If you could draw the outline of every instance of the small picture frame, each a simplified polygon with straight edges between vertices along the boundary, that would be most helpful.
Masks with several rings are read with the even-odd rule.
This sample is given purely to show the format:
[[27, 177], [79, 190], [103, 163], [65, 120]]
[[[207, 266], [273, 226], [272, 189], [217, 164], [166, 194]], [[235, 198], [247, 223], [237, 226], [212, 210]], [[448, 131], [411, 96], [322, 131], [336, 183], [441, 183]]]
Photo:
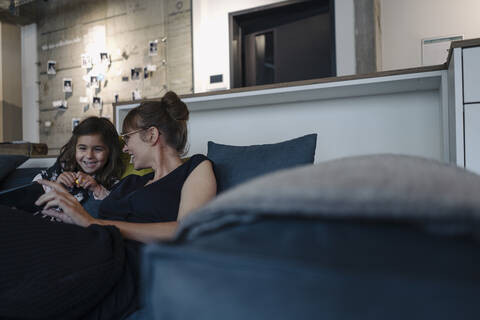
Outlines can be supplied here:
[[83, 68], [87, 69], [92, 68], [92, 59], [90, 55], [88, 54], [82, 54], [81, 57], [81, 68]]
[[143, 69], [144, 75], [144, 79], [150, 78], [149, 77], [150, 72], [149, 72], [147, 67], [144, 67], [144, 71]]
[[72, 79], [70, 78], [64, 78], [63, 81], [63, 92], [67, 93], [71, 93], [73, 90]]
[[65, 100], [56, 100], [52, 102], [52, 106], [60, 110], [66, 110], [68, 107], [68, 102]]
[[152, 40], [154, 41], [149, 41], [149, 56], [157, 56], [158, 54], [158, 40]]
[[92, 106], [97, 109], [100, 109], [102, 104], [101, 97], [93, 97], [92, 102]]
[[109, 65], [110, 63], [110, 61], [109, 56], [107, 52], [100, 52], [100, 63], [105, 65]]
[[78, 118], [72, 118], [72, 133], [73, 131], [78, 124], [80, 123], [80, 119]]
[[90, 76], [90, 87], [93, 88], [99, 88], [99, 83], [98, 76], [96, 75], [92, 76]]
[[47, 74], [51, 75], [55, 75], [56, 73], [56, 61], [49, 60], [47, 63]]
[[136, 90], [132, 91], [132, 99], [133, 101], [137, 100], [141, 100], [142, 98], [140, 92], [140, 90], [138, 89], [134, 89]]
[[140, 70], [142, 69], [138, 68], [132, 68], [131, 71], [131, 80], [138, 80], [140, 77]]

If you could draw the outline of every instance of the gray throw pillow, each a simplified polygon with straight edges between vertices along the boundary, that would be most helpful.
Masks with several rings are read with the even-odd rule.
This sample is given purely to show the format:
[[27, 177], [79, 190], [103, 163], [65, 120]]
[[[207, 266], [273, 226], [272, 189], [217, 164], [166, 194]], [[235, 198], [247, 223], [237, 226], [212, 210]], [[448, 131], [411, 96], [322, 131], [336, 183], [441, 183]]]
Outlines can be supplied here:
[[283, 171], [256, 179], [221, 195], [194, 214], [189, 215], [182, 223], [178, 232], [179, 237], [194, 238], [206, 232], [211, 232], [227, 225], [250, 222], [262, 216], [293, 216], [323, 219], [385, 220], [416, 223], [441, 233], [469, 233], [474, 231], [480, 220], [480, 176], [455, 166], [432, 160], [417, 157], [397, 155], [372, 155], [345, 158]]
[[28, 156], [22, 155], [0, 155], [0, 181], [2, 181], [8, 174], [14, 170], [29, 158]]
[[214, 162], [214, 169], [217, 181], [217, 192], [220, 193], [241, 183], [264, 174], [279, 170], [306, 164], [310, 164], [314, 162], [317, 134], [310, 134], [294, 139], [272, 144], [255, 145], [245, 146], [236, 146], [220, 144], [208, 141], [208, 158]]

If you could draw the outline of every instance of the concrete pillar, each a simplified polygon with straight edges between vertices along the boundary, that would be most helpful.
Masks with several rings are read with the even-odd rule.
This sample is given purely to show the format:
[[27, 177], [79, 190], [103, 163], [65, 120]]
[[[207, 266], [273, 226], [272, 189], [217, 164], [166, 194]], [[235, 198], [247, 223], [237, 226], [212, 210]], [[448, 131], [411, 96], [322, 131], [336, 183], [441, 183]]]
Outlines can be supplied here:
[[355, 42], [356, 64], [356, 74], [364, 74], [379, 71], [377, 67], [381, 57], [381, 46], [380, 42], [381, 38], [379, 24], [380, 4], [379, 0], [354, 0], [355, 10]]
[[21, 35], [20, 28], [14, 25], [4, 23], [0, 23], [0, 141], [13, 141], [22, 139], [22, 96], [21, 65]]

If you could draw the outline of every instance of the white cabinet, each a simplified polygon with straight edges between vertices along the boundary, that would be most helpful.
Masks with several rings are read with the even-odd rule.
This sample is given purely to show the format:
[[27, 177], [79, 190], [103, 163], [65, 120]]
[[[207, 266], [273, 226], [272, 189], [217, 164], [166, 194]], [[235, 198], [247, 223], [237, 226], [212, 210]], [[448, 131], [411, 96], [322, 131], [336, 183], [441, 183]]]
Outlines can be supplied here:
[[457, 165], [462, 166], [469, 170], [480, 174], [480, 42], [476, 42], [474, 46], [466, 41], [464, 47], [456, 48], [455, 50], [461, 50], [461, 54], [455, 54], [459, 51], [454, 51], [453, 56], [454, 64], [449, 66], [455, 70], [455, 87], [454, 92], [449, 92], [450, 95], [454, 94], [455, 98], [454, 106], [456, 122], [456, 136], [462, 138], [456, 140], [457, 158]]
[[448, 62], [448, 88], [449, 120], [448, 124], [450, 133], [449, 142], [456, 152], [450, 152], [450, 160], [454, 163], [459, 166], [480, 174], [480, 38], [452, 43], [451, 59]]
[[465, 121], [464, 125], [465, 131], [464, 144], [465, 142], [465, 164], [466, 168], [477, 173], [480, 173], [480, 103], [476, 104], [468, 104], [464, 106], [464, 111]]
[[464, 93], [464, 103], [473, 103], [480, 102], [480, 47], [473, 47], [469, 48], [463, 48], [463, 71]]

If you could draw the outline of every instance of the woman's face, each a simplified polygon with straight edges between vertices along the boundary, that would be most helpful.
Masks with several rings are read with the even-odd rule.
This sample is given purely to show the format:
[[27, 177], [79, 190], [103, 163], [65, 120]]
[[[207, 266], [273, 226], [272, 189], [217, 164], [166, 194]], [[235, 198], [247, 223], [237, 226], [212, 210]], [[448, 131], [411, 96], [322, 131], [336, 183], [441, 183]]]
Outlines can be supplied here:
[[93, 174], [100, 170], [104, 167], [108, 160], [109, 155], [109, 151], [108, 147], [104, 144], [102, 138], [98, 133], [93, 135], [83, 135], [78, 137], [76, 145], [76, 150], [75, 155], [77, 163], [85, 173], [89, 174]]
[[133, 167], [137, 170], [149, 167], [148, 160], [149, 148], [145, 142], [141, 139], [141, 135], [145, 129], [127, 129], [127, 131], [123, 134], [121, 136], [124, 142], [123, 152], [129, 153], [131, 157], [130, 163], [133, 163]]

